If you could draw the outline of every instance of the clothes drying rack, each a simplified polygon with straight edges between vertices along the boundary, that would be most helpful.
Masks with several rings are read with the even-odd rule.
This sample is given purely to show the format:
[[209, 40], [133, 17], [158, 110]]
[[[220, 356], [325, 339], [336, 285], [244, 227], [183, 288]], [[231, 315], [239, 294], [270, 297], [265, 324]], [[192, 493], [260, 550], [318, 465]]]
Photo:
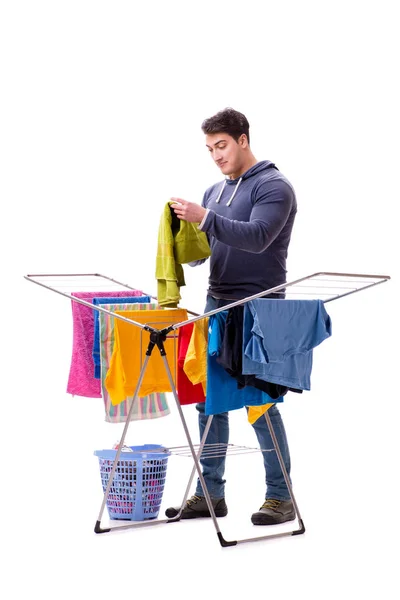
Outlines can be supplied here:
[[[196, 471], [198, 475], [218, 538], [222, 547], [229, 547], [242, 543], [302, 534], [305, 532], [305, 528], [268, 412], [264, 413], [274, 448], [258, 449], [231, 444], [204, 444], [214, 415], [209, 415], [203, 436], [199, 444], [193, 444], [177, 393], [176, 386], [167, 359], [164, 343], [169, 334], [188, 324], [270, 294], [284, 294], [294, 299], [319, 299], [326, 303], [378, 285], [389, 280], [390, 276], [383, 275], [317, 272], [266, 290], [200, 315], [187, 309], [187, 313], [193, 316], [182, 322], [160, 329], [147, 324], [143, 324], [76, 297], [65, 291], [80, 282], [80, 291], [94, 290], [100, 283], [114, 286], [113, 290], [108, 291], [138, 289], [110, 277], [96, 273], [86, 274], [29, 274], [24, 276], [27, 280], [100, 312], [106, 313], [141, 329], [142, 336], [146, 331], [149, 335], [147, 349], [123, 431], [115, 457], [94, 530], [98, 534], [130, 528], [150, 526], [179, 521]], [[156, 346], [161, 355], [188, 444], [189, 445], [165, 448], [166, 453], [191, 457], [194, 464], [177, 517], [114, 525], [102, 528], [102, 518], [119, 459], [130, 423], [131, 414], [137, 398], [148, 363]], [[213, 457], [246, 453], [275, 451], [294, 507], [299, 527], [294, 530], [234, 540], [226, 540], [221, 532], [207, 487], [202, 474], [200, 462], [201, 456]], [[144, 293], [156, 299], [153, 295]]]

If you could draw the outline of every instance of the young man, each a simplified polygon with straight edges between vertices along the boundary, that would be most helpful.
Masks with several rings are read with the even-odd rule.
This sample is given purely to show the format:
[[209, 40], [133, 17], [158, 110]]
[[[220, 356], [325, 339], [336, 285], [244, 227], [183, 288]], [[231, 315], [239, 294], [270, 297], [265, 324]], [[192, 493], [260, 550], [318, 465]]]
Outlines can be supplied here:
[[[205, 193], [201, 206], [179, 198], [172, 198], [174, 211], [179, 218], [199, 224], [199, 228], [207, 234], [211, 249], [209, 286], [205, 310], [207, 312], [285, 283], [287, 252], [297, 208], [295, 193], [290, 183], [271, 161], [257, 161], [250, 148], [249, 123], [243, 114], [230, 108], [226, 108], [203, 122], [202, 126], [208, 151], [226, 179], [210, 187]], [[254, 525], [271, 525], [295, 519], [295, 511], [275, 452], [263, 452], [267, 488], [264, 504], [250, 517]], [[201, 459], [203, 474], [217, 517], [225, 516], [228, 512], [224, 497], [225, 487], [225, 456]], [[287, 471], [290, 478], [290, 456], [284, 426], [278, 409], [275, 404], [268, 411]], [[195, 495], [188, 500], [180, 518], [210, 517], [201, 484], [198, 480]], [[214, 415], [206, 443], [228, 444], [229, 431], [228, 413]], [[265, 418], [261, 416], [253, 425], [261, 449], [274, 448]], [[207, 421], [203, 404], [197, 404], [201, 440]], [[178, 514], [179, 508], [167, 508], [166, 514], [170, 519]]]

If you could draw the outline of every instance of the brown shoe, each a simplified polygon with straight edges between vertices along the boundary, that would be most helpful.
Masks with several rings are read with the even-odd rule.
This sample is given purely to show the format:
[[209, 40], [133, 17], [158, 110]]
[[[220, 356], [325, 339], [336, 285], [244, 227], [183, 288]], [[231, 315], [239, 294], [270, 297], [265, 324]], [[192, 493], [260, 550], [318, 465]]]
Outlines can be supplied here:
[[251, 516], [251, 520], [254, 525], [271, 525], [283, 523], [295, 519], [296, 513], [291, 499], [287, 501], [268, 498], [261, 507], [259, 511], [255, 513]]
[[[185, 519], [207, 517], [211, 517], [205, 497], [202, 497], [194, 495], [187, 500], [180, 516], [181, 519]], [[224, 497], [220, 498], [212, 498], [212, 503], [216, 517], [223, 517], [227, 515], [228, 511]], [[168, 518], [176, 517], [179, 513], [181, 507], [171, 507], [166, 509], [165, 514]]]

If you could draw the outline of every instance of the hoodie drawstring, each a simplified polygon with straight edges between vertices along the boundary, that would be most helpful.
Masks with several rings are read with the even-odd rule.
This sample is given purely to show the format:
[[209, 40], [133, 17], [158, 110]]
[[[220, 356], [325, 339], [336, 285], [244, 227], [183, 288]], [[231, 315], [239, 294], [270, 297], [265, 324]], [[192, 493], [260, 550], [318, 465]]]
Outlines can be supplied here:
[[224, 189], [226, 185], [226, 180], [224, 180], [222, 187], [218, 196], [216, 200], [216, 203], [219, 203], [219, 201], [222, 195]]
[[[229, 200], [227, 204], [227, 206], [230, 206], [235, 195], [240, 184], [242, 180], [242, 177], [241, 177], [236, 185], [232, 195]], [[221, 197], [223, 192], [226, 185], [226, 181], [228, 180], [224, 180], [223, 184], [217, 199], [216, 198], [216, 203], [219, 203]]]
[[240, 178], [236, 186], [235, 187], [234, 191], [232, 195], [227, 204], [227, 206], [230, 206], [235, 195], [242, 180], [242, 178]]

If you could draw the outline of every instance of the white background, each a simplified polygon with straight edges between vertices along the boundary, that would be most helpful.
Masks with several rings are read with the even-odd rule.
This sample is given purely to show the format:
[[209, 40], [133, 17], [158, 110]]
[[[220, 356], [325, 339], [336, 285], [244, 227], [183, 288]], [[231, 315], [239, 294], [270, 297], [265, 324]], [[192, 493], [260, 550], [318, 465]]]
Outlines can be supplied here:
[[[346, 1], [214, 2], [40, 1], [2, 1], [0, 13], [1, 91], [1, 238], [3, 318], [1, 446], [2, 450], [1, 539], [4, 573], [0, 583], [3, 599], [38, 597], [45, 599], [134, 597], [215, 598], [296, 597], [313, 599], [400, 598], [397, 541], [399, 533], [398, 432], [400, 394], [398, 384], [398, 236], [397, 227], [399, 137], [398, 42], [395, 2]], [[205, 189], [222, 177], [205, 151], [201, 121], [227, 105], [245, 113], [251, 124], [251, 145], [256, 158], [273, 160], [296, 188], [299, 208], [289, 255], [288, 280], [322, 270], [391, 275], [392, 281], [329, 305], [334, 335], [315, 351], [311, 392], [288, 397], [282, 408], [292, 454], [294, 490], [307, 530], [305, 535], [220, 548], [212, 522], [186, 522], [102, 535], [92, 533], [102, 498], [94, 450], [112, 445], [122, 433], [122, 426], [104, 423], [101, 400], [74, 397], [65, 394], [71, 351], [71, 312], [68, 300], [24, 280], [25, 273], [102, 273], [156, 294], [154, 268], [159, 214], [170, 195], [200, 202]], [[227, 502], [231, 513], [219, 523], [226, 539], [241, 539], [269, 533], [251, 526], [248, 518], [263, 502], [263, 472], [259, 455], [228, 460]], [[150, 423], [133, 423], [128, 432], [128, 443], [185, 444], [175, 408], [170, 416]], [[191, 465], [189, 459], [171, 458], [163, 505], [179, 504]], [[202, 312], [208, 272], [206, 267], [185, 271], [187, 284], [181, 305]], [[231, 442], [255, 445], [255, 438], [243, 412], [232, 413]], [[184, 413], [196, 439], [195, 408], [187, 407]]]

